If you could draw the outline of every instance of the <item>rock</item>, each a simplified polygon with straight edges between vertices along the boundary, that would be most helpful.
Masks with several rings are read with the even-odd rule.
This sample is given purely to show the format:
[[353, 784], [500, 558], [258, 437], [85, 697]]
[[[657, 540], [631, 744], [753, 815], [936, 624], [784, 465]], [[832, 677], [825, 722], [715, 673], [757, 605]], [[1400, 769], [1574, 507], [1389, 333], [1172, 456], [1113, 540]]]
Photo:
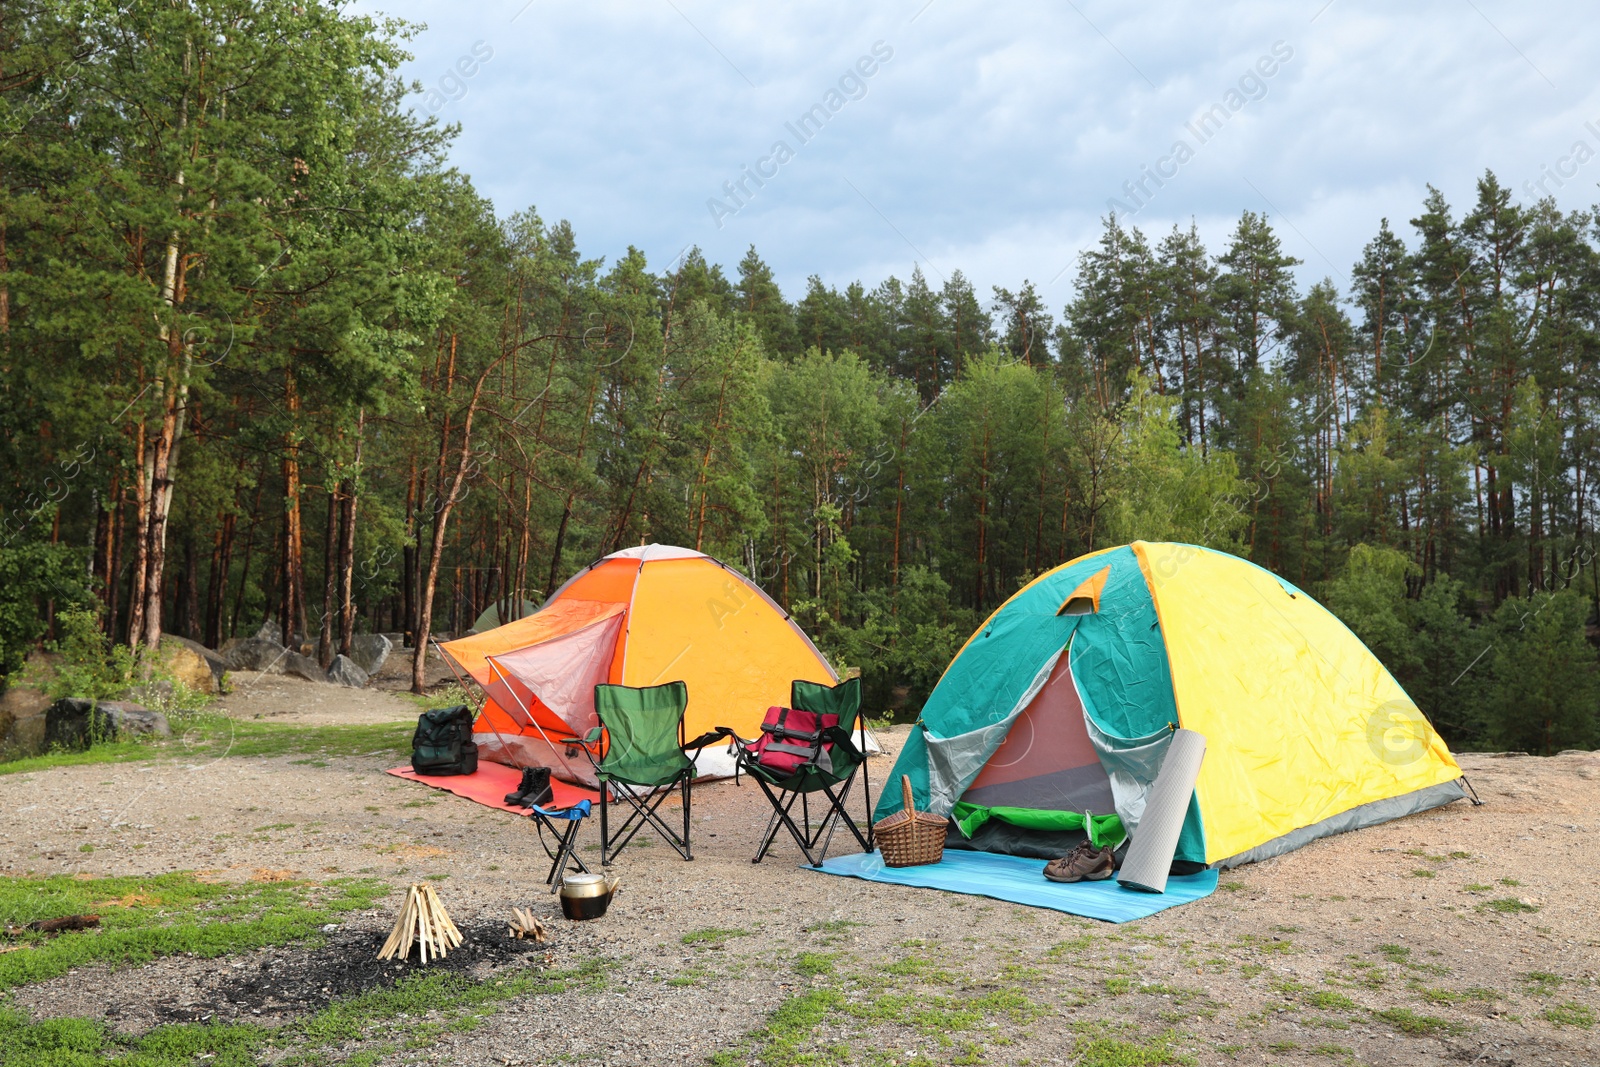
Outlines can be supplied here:
[[105, 719], [110, 729], [110, 737], [117, 738], [139, 735], [171, 736], [171, 729], [165, 716], [136, 703], [124, 701], [100, 701], [97, 710]]
[[369, 678], [368, 673], [349, 657], [338, 655], [334, 659], [325, 673], [325, 680], [330, 683], [355, 688], [362, 688], [367, 685]]
[[0, 695], [0, 759], [17, 758], [40, 754], [46, 747], [46, 713], [53, 700], [43, 690], [40, 674], [50, 672], [51, 664], [45, 661], [46, 655], [37, 652], [28, 656], [26, 678], [38, 685], [17, 681], [25, 676], [21, 671], [12, 675], [9, 684]]
[[221, 657], [197, 642], [166, 634], [161, 640], [161, 653], [164, 669], [178, 682], [197, 692], [215, 695], [221, 691], [220, 681], [227, 668]]
[[367, 675], [377, 674], [382, 668], [394, 646], [387, 636], [380, 634], [363, 634], [352, 637], [349, 658]]
[[299, 677], [308, 681], [323, 682], [327, 680], [325, 673], [318, 662], [313, 658], [298, 652], [291, 651], [284, 654], [281, 664], [282, 673]]
[[78, 751], [87, 750], [94, 741], [107, 739], [113, 735], [113, 728], [108, 717], [97, 709], [95, 701], [87, 698], [67, 697], [53, 702], [46, 712], [45, 748], [60, 748]]
[[255, 636], [231, 644], [224, 658], [226, 668], [231, 671], [241, 671], [282, 673], [286, 652], [283, 646], [273, 639]]
[[80, 751], [88, 748], [94, 742], [139, 735], [171, 736], [170, 726], [164, 715], [131, 702], [121, 701], [104, 701], [97, 703], [87, 698], [69, 697], [55, 701], [45, 712], [45, 737], [41, 751], [56, 747]]

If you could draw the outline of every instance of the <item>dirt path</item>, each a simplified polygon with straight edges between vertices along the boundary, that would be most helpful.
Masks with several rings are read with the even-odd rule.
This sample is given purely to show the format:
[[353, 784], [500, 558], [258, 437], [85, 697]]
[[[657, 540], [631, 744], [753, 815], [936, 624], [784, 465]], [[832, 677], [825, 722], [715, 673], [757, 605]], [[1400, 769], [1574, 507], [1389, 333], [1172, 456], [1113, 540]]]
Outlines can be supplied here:
[[[780, 1060], [777, 1029], [747, 1040], [783, 1004], [805, 1048], [849, 1048], [855, 1062], [946, 1063], [976, 1050], [987, 1063], [1095, 1062], [1086, 1051], [1122, 1041], [1209, 1063], [1590, 1064], [1600, 1062], [1600, 998], [1600, 835], [1600, 753], [1546, 759], [1464, 756], [1461, 761], [1484, 799], [1313, 844], [1288, 856], [1226, 873], [1214, 897], [1119, 927], [973, 897], [876, 885], [797, 869], [792, 845], [755, 867], [750, 862], [768, 809], [755, 788], [719, 782], [696, 790], [695, 862], [687, 865], [662, 845], [632, 846], [615, 865], [625, 885], [606, 919], [578, 927], [556, 918], [555, 965], [600, 958], [610, 965], [607, 989], [562, 1001], [516, 1000], [467, 1034], [446, 1033], [433, 1053], [452, 1063], [498, 1065], [580, 1060], [618, 1064], [693, 1063], [730, 1048], [735, 1062]], [[547, 863], [529, 822], [387, 776], [376, 759], [228, 758], [209, 762], [100, 765], [0, 777], [0, 873], [124, 875], [190, 869], [229, 879], [373, 875], [399, 886], [431, 876], [458, 922], [490, 925], [516, 904], [558, 914], [541, 881]], [[75, 1014], [110, 1004], [138, 1004], [157, 983], [175, 1006], [213, 1003], [218, 962], [170, 960], [117, 974], [95, 967], [17, 992], [14, 1003], [36, 1014]], [[416, 707], [387, 693], [305, 693], [311, 684], [276, 678], [223, 701], [233, 715], [311, 722], [368, 722], [413, 716]], [[382, 912], [353, 917], [346, 933], [381, 937], [394, 897]], [[875, 783], [890, 762], [873, 760]]]

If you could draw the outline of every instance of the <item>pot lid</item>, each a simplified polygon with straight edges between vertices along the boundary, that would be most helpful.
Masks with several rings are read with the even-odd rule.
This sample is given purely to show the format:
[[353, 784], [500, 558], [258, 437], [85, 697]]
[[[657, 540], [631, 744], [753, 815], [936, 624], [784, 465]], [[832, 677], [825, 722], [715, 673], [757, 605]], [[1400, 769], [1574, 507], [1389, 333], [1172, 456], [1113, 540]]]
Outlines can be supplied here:
[[605, 883], [605, 875], [594, 873], [572, 873], [563, 876], [563, 884], [574, 886], [591, 885]]

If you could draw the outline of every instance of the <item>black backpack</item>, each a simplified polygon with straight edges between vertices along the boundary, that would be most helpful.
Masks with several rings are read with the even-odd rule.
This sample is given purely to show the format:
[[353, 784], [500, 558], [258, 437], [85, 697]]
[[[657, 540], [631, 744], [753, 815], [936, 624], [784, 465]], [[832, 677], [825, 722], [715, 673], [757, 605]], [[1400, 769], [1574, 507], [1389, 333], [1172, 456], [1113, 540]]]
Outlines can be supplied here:
[[420, 715], [413, 739], [412, 769], [418, 774], [436, 776], [472, 774], [476, 771], [478, 760], [477, 745], [472, 741], [474, 716], [466, 705], [457, 705], [443, 708], [432, 709]]

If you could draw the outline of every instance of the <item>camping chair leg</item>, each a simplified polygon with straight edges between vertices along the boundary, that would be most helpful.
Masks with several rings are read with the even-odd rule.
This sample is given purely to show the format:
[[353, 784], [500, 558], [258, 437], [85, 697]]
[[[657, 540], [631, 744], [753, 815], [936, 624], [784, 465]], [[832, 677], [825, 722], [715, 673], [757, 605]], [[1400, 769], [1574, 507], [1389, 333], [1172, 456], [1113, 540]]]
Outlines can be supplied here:
[[[576, 845], [577, 832], [581, 824], [581, 819], [568, 820], [568, 829], [562, 834], [559, 848], [546, 879], [547, 884], [551, 886], [550, 892], [555, 893], [559, 890], [561, 878], [568, 863], [574, 864], [578, 871], [587, 873], [588, 869], [581, 857], [577, 854]], [[550, 826], [547, 821], [544, 826]]]
[[751, 862], [759, 863], [774, 835], [778, 824], [778, 814], [775, 807], [762, 834], [763, 846], [758, 854]]
[[[859, 767], [865, 800], [865, 824], [867, 828], [866, 840], [862, 842], [864, 851], [870, 852], [875, 848], [872, 815], [872, 801], [868, 769], [870, 754], [867, 748], [865, 715], [859, 718], [860, 750], [862, 757]], [[861, 837], [859, 831], [856, 834], [858, 841]]]
[[681, 840], [677, 834], [663, 819], [659, 809], [672, 794], [673, 787], [671, 783], [655, 792], [653, 803], [648, 795], [643, 798], [637, 797], [625, 785], [619, 795], [632, 809], [612, 836], [609, 832], [604, 801], [606, 793], [602, 791], [602, 846], [603, 864], [608, 865], [631, 841], [644, 826], [649, 825], [685, 860], [692, 860], [688, 839], [690, 816], [688, 805], [689, 787], [686, 779], [680, 784], [685, 802], [685, 836]]
[[[870, 807], [866, 824], [868, 831], [864, 836], [848, 810], [848, 798], [854, 782], [853, 776], [846, 779], [837, 794], [825, 788], [824, 792], [828, 797], [831, 809], [839, 820], [843, 821], [864, 851], [871, 851], [874, 847], [871, 834]], [[866, 763], [862, 763], [861, 769], [864, 775]], [[866, 786], [864, 781], [863, 786], [865, 792]]]
[[[758, 777], [757, 781], [767, 796], [774, 809], [774, 814], [789, 831], [812, 867], [821, 865], [814, 859], [811, 851], [815, 844], [809, 832], [809, 819], [806, 831], [802, 831], [792, 817], [791, 812], [797, 799], [804, 802], [806, 793], [784, 793], [786, 799], [780, 800], [764, 780]], [[773, 825], [752, 863], [760, 863], [776, 839], [777, 827]]]
[[690, 842], [691, 828], [691, 797], [690, 772], [686, 771], [681, 780], [683, 819], [683, 853], [686, 861], [693, 861]]
[[872, 851], [873, 846], [870, 840], [870, 822], [867, 836], [864, 836], [847, 810], [848, 795], [853, 783], [853, 779], [847, 779], [837, 794], [826, 788], [822, 789], [830, 803], [829, 829], [826, 841], [823, 845], [821, 855], [825, 858], [834, 832], [841, 821], [848, 829], [865, 851]]

